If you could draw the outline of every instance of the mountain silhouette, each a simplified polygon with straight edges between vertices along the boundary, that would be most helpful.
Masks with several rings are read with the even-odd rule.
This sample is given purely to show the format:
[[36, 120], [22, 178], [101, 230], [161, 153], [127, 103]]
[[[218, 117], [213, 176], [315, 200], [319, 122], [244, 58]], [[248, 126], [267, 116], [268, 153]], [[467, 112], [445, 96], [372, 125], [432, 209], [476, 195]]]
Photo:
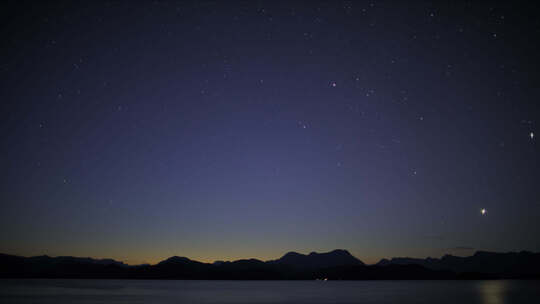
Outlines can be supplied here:
[[206, 263], [195, 261], [185, 257], [173, 256], [154, 265], [138, 265], [132, 266], [110, 259], [99, 259], [72, 257], [52, 257], [46, 256], [24, 257], [4, 254], [0, 254], [0, 278], [86, 278], [119, 279], [190, 279], [194, 280], [205, 279], [232, 280], [280, 280], [284, 279], [297, 280], [329, 279], [335, 280], [424, 279], [468, 279], [487, 278], [540, 279], [540, 253], [523, 252], [497, 253], [480, 251], [469, 257], [459, 257], [446, 255], [439, 259], [429, 258], [425, 259], [401, 258], [384, 259], [374, 265], [366, 265], [347, 251], [341, 249], [323, 253], [315, 253], [305, 254], [290, 252], [276, 260], [264, 261], [253, 259], [245, 259], [233, 261], [217, 261], [213, 263]]
[[324, 253], [320, 253], [312, 252], [308, 255], [301, 254], [296, 252], [289, 252], [279, 259], [271, 261], [268, 263], [287, 265], [299, 269], [307, 269], [326, 268], [330, 267], [341, 266], [364, 265], [364, 263], [350, 254], [347, 250], [337, 249], [330, 252]]
[[481, 251], [477, 251], [473, 256], [465, 257], [446, 255], [439, 259], [435, 258], [418, 259], [416, 258], [392, 258], [391, 260], [383, 259], [376, 264], [377, 266], [400, 265], [419, 265], [432, 270], [446, 270], [461, 274], [472, 273], [495, 274], [504, 274], [507, 276], [532, 276], [540, 274], [540, 253], [534, 253], [525, 251], [505, 253], [500, 253]]

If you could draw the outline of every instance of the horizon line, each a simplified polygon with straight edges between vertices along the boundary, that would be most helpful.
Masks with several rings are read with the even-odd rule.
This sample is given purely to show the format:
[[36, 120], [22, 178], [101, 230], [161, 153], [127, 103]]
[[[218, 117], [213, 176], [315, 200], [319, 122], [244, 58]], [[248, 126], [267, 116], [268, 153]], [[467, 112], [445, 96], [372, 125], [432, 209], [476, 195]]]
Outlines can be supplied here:
[[[398, 258], [419, 259], [440, 259], [446, 256], [467, 257], [471, 257], [480, 252], [505, 254], [514, 253], [538, 253], [536, 252], [527, 250], [511, 251], [491, 251], [471, 248], [466, 251], [474, 251], [474, 253], [470, 255], [464, 255], [442, 254], [439, 258], [428, 256], [424, 257], [400, 256], [386, 257], [380, 258], [376, 263], [366, 263], [362, 260], [351, 253], [346, 249], [334, 249], [329, 251], [321, 252], [312, 251], [308, 253], [303, 253], [296, 251], [288, 251], [276, 258], [265, 260], [253, 257], [249, 258], [242, 258], [230, 260], [223, 260], [219, 259], [209, 262], [202, 261], [179, 255], [173, 255], [160, 260], [154, 263], [145, 262], [145, 263], [130, 264], [124, 261], [112, 258], [102, 257], [81, 256], [71, 255], [50, 255], [46, 254], [25, 256], [26, 255], [4, 253], [0, 252], [0, 255], [7, 255], [25, 258], [45, 257], [54, 258], [74, 258], [100, 260], [110, 260], [124, 264], [128, 266], [155, 265], [174, 257], [185, 258], [191, 261], [207, 264], [213, 264], [217, 262], [233, 262], [245, 260], [256, 260], [264, 262], [274, 261], [281, 258], [290, 253], [295, 253], [307, 256], [313, 253], [318, 254], [326, 254], [338, 251], [345, 251], [366, 265], [366, 266], [375, 265], [383, 260], [390, 260]], [[457, 248], [449, 248], [453, 250]]]

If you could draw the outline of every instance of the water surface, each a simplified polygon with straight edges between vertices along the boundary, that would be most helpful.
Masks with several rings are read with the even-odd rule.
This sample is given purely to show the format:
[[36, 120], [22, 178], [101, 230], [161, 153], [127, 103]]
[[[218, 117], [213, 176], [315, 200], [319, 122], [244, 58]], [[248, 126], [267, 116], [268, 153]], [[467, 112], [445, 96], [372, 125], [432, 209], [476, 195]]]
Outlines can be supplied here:
[[52, 280], [37, 279], [33, 280], [0, 280], [0, 303], [53, 303], [57, 304], [70, 303], [74, 304], [91, 303], [154, 303], [219, 304], [248, 303], [252, 304], [273, 303], [317, 304], [338, 303], [457, 303], [461, 304], [476, 303], [488, 304], [515, 303], [540, 303], [540, 281], [507, 281], [503, 280], [485, 281], [188, 281], [132, 280]]

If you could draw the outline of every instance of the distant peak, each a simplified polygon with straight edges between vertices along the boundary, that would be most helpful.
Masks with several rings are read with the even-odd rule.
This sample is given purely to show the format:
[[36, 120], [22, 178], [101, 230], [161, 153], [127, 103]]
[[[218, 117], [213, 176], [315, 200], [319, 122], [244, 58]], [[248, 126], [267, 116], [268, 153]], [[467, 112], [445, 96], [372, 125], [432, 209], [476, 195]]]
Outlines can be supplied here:
[[301, 256], [303, 255], [297, 252], [291, 251], [289, 252], [287, 252], [282, 258], [286, 257]]
[[347, 255], [352, 256], [348, 250], [342, 249], [336, 249], [332, 251], [329, 253], [338, 254]]
[[318, 253], [320, 252], [313, 251], [306, 255], [293, 251], [288, 252], [281, 258], [290, 257], [309, 256], [328, 255], [336, 255], [349, 256], [353, 256], [347, 250], [343, 249], [335, 249], [333, 250], [328, 252], [324, 252]]
[[287, 264], [305, 268], [324, 267], [328, 267], [344, 265], [363, 265], [363, 262], [351, 255], [347, 250], [341, 249], [336, 249], [328, 252], [319, 253], [314, 251], [307, 254], [303, 254], [291, 251], [287, 253], [282, 257], [274, 262]]
[[192, 261], [189, 258], [185, 257], [173, 256], [159, 263], [159, 264], [166, 263], [179, 263], [183, 262], [183, 263]]

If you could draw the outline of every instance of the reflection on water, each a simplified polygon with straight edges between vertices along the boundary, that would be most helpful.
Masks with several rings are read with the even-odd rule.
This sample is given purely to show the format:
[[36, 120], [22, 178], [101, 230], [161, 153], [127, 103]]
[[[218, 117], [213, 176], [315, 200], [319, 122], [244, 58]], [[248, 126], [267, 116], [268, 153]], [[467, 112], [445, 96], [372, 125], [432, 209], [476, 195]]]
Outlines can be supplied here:
[[0, 303], [80, 304], [85, 303], [130, 304], [142, 303], [165, 304], [268, 304], [272, 303], [289, 304], [322, 304], [385, 303], [416, 304], [420, 303], [465, 304], [540, 303], [540, 292], [538, 281], [204, 281], [88, 280], [0, 280]]
[[505, 303], [505, 295], [507, 294], [510, 281], [502, 280], [491, 280], [489, 281], [479, 281], [477, 287], [482, 300], [484, 304], [501, 304]]

